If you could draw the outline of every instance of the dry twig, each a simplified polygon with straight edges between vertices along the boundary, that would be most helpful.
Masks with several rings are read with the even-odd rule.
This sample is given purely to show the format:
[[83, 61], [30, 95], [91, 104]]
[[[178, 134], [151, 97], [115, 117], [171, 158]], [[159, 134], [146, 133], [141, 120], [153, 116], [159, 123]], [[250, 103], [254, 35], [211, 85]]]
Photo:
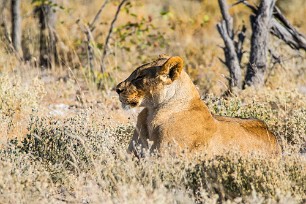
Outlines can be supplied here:
[[105, 0], [101, 7], [100, 8], [92, 21], [88, 26], [89, 27], [91, 32], [93, 31], [95, 27], [94, 26], [94, 25], [100, 16], [103, 10], [109, 1], [110, 0]]
[[101, 6], [91, 23], [90, 23], [87, 25], [84, 24], [84, 22], [81, 26], [79, 23], [80, 21], [78, 20], [77, 22], [84, 33], [86, 37], [87, 48], [88, 62], [90, 70], [90, 72], [93, 78], [93, 80], [95, 80], [94, 67], [93, 61], [94, 57], [94, 49], [92, 45], [93, 43], [94, 45], [94, 39], [92, 35], [92, 31], [93, 32], [95, 28], [95, 24], [99, 18], [103, 10], [109, 1], [110, 0], [105, 0], [103, 4]]
[[104, 64], [105, 58], [107, 54], [109, 41], [111, 37], [111, 35], [113, 31], [114, 25], [117, 20], [119, 13], [121, 9], [121, 8], [127, 0], [122, 0], [118, 6], [114, 18], [111, 23], [108, 34], [105, 41], [104, 46], [104, 47], [101, 59], [101, 72], [104, 73], [105, 71], [105, 66]]

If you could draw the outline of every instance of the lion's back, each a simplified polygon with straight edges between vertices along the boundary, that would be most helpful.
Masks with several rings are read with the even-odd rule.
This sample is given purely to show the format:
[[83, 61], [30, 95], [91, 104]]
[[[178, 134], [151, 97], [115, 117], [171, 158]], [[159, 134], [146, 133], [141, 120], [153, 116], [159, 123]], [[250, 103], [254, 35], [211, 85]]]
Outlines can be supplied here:
[[[268, 128], [265, 122], [262, 121], [258, 119], [250, 119], [236, 118], [221, 116], [214, 116], [214, 118], [218, 121], [222, 122], [223, 124], [226, 123], [229, 128], [227, 129], [231, 130], [234, 135], [241, 140], [248, 140], [250, 141], [250, 145], [254, 144], [255, 145], [258, 141], [262, 141], [259, 143], [263, 144], [276, 153], [280, 153], [280, 148], [277, 141], [276, 137]], [[244, 134], [240, 136], [238, 135], [242, 132], [241, 130], [242, 130], [248, 135]], [[236, 129], [238, 125], [239, 129]]]

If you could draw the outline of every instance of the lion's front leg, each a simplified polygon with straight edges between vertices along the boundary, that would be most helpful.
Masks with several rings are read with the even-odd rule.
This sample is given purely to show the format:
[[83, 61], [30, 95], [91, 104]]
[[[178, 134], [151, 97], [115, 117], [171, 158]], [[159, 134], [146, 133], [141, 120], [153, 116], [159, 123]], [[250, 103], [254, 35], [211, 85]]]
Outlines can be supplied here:
[[148, 134], [146, 122], [147, 111], [145, 108], [139, 115], [137, 120], [137, 124], [132, 138], [129, 143], [129, 145], [127, 151], [127, 152], [131, 154], [132, 152], [135, 156], [139, 157], [142, 157], [144, 150], [149, 148], [148, 141]]
[[130, 141], [128, 146], [127, 151], [128, 154], [132, 154], [132, 153], [136, 154], [136, 149], [135, 149], [137, 145], [137, 140], [138, 142], [139, 135], [137, 131], [138, 130], [134, 130], [134, 132], [133, 136]]
[[130, 142], [129, 143], [128, 150], [127, 148], [127, 153], [132, 154], [139, 158], [144, 156], [144, 151], [148, 150], [149, 147], [147, 138], [136, 128], [134, 132], [134, 134]]

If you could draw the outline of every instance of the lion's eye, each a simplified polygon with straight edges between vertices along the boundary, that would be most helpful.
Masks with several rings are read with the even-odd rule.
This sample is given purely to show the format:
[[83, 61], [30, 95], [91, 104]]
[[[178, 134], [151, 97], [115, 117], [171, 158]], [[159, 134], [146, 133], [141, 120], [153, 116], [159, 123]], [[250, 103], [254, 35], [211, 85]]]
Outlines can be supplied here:
[[139, 76], [135, 79], [133, 80], [138, 81], [144, 78], [144, 76]]

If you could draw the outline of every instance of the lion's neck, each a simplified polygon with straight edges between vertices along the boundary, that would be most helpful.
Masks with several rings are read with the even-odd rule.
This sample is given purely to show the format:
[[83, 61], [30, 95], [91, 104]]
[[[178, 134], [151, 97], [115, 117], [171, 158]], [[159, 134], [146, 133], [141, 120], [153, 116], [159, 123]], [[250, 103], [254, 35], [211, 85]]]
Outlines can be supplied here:
[[179, 79], [178, 79], [164, 89], [164, 90], [159, 96], [155, 96], [154, 100], [154, 104], [150, 104], [153, 106], [147, 106], [147, 121], [148, 137], [151, 138], [159, 135], [154, 132], [157, 127], [162, 127], [167, 121], [171, 121], [171, 118], [175, 117], [174, 115], [178, 114], [182, 114], [191, 110], [196, 110], [201, 111], [206, 120], [208, 124], [212, 124], [208, 121], [214, 120], [212, 116], [207, 107], [201, 99], [199, 93], [197, 89], [187, 74], [188, 73], [182, 72]]
[[158, 112], [163, 111], [170, 113], [174, 113], [185, 109], [185, 110], [189, 109], [191, 102], [197, 100], [195, 101], [200, 101], [200, 95], [196, 87], [191, 80], [187, 73], [183, 71], [178, 79], [176, 80], [171, 84], [165, 87], [164, 88], [162, 92], [157, 96], [153, 96], [153, 102], [152, 106], [148, 107], [149, 112], [154, 113]]

